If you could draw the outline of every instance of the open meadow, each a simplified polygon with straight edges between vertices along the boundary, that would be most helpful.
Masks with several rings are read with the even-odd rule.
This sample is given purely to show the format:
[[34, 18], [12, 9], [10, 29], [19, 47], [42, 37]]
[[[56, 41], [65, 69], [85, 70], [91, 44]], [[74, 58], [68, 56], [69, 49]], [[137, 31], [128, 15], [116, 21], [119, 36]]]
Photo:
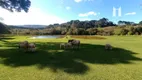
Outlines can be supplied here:
[[[10, 37], [6, 37], [0, 38], [0, 80], [142, 80], [142, 36], [107, 36], [103, 37], [97, 36], [98, 37], [80, 36], [73, 36], [68, 38], [46, 39], [31, 39], [30, 36], [14, 36]], [[81, 44], [80, 49], [60, 49], [60, 43], [65, 42], [67, 42], [69, 38], [73, 38], [77, 39], [81, 41]], [[23, 41], [25, 40], [35, 43], [36, 45], [36, 52], [28, 52], [26, 53], [22, 50], [18, 49], [18, 42]], [[108, 43], [110, 44], [114, 47], [113, 48], [112, 50], [105, 50], [105, 49], [104, 45]]]

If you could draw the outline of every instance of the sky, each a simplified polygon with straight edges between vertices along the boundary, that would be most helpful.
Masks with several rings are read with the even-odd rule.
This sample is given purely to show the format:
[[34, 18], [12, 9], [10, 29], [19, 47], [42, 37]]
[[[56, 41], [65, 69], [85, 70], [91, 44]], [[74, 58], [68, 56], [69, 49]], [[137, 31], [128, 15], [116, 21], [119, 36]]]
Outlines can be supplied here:
[[[0, 20], [6, 24], [11, 25], [19, 25], [34, 24], [47, 25], [57, 23], [63, 23], [72, 20], [78, 20], [82, 21], [87, 20], [99, 20], [99, 19], [104, 17], [109, 19], [109, 20], [114, 22], [116, 23], [120, 20], [131, 21], [137, 23], [141, 21], [142, 21], [142, 0], [31, 0], [31, 6], [28, 13], [23, 12], [25, 11], [19, 12], [10, 12], [1, 8], [0, 9], [0, 17], [3, 17]], [[116, 11], [116, 15], [114, 17], [114, 12], [115, 10]], [[117, 15], [120, 11], [121, 15]], [[114, 10], [112, 9], [114, 8]]]

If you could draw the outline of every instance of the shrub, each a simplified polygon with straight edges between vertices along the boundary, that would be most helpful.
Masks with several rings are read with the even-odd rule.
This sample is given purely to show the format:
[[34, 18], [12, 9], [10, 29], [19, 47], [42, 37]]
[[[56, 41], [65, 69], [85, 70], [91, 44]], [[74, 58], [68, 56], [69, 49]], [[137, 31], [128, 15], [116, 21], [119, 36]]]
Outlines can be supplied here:
[[104, 29], [104, 33], [102, 34], [107, 35], [109, 36], [114, 34], [114, 27], [105, 27]]
[[114, 34], [117, 35], [121, 35], [121, 30], [123, 29], [119, 28], [115, 28], [117, 29], [114, 29]]
[[128, 35], [133, 35], [133, 33], [134, 32], [130, 31], [129, 30]]
[[127, 35], [129, 31], [127, 29], [123, 28], [121, 30], [121, 35]]

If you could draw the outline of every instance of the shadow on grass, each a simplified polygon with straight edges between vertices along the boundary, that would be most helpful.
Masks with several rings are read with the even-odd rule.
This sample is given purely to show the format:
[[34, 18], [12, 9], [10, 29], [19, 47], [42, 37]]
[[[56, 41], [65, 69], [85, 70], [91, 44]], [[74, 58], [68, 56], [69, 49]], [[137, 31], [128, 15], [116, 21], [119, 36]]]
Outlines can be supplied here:
[[[19, 51], [16, 47], [9, 49], [0, 49], [0, 58], [4, 58], [1, 60], [0, 59], [0, 64], [5, 64], [3, 65], [14, 67], [27, 66], [36, 65], [39, 69], [50, 68], [53, 72], [57, 72], [58, 69], [68, 73], [76, 73], [80, 74], [84, 73], [89, 70], [89, 68], [85, 63], [85, 62], [95, 64], [116, 64], [120, 63], [127, 64], [132, 64], [131, 60], [132, 61], [141, 61], [142, 59], [140, 58], [134, 57], [135, 53], [130, 51], [119, 48], [114, 48], [114, 49], [110, 51], [104, 50], [104, 46], [100, 45], [82, 44], [80, 49], [78, 50], [61, 50], [59, 47], [59, 43], [37, 43], [37, 51], [34, 53], [25, 53], [24, 51], [20, 50]], [[12, 45], [11, 43], [10, 47]]]
[[9, 42], [6, 40], [11, 40], [15, 38], [5, 37], [0, 37], [0, 41], [5, 42]]

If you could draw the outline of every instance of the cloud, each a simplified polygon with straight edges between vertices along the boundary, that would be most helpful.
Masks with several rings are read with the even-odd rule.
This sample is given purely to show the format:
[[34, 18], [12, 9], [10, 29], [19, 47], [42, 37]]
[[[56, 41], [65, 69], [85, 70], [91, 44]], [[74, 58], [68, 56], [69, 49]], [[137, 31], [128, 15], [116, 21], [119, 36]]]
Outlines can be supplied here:
[[3, 21], [4, 20], [1, 16], [0, 19], [0, 21]]
[[83, 0], [86, 1], [95, 1], [93, 0]]
[[72, 8], [68, 6], [67, 5], [66, 9], [69, 10]]
[[136, 12], [129, 12], [131, 13], [127, 13], [124, 15], [136, 15]]
[[44, 12], [40, 9], [39, 8], [35, 8], [31, 7], [28, 13], [23, 12], [25, 11], [21, 12], [16, 12], [12, 13], [2, 8], [0, 8], [0, 16], [5, 20], [1, 21], [5, 23], [5, 24], [12, 25], [17, 25], [32, 24], [38, 24], [47, 25], [57, 23], [62, 23], [66, 21], [54, 15], [49, 14]]
[[95, 1], [93, 0], [73, 0], [78, 3], [84, 1]]
[[82, 1], [83, 0], [73, 0], [78, 3]]
[[[90, 15], [96, 16], [97, 14], [96, 12], [91, 11], [86, 13], [81, 13], [80, 12], [79, 17], [85, 17], [92, 16]], [[99, 14], [101, 13], [98, 13], [98, 15]]]

